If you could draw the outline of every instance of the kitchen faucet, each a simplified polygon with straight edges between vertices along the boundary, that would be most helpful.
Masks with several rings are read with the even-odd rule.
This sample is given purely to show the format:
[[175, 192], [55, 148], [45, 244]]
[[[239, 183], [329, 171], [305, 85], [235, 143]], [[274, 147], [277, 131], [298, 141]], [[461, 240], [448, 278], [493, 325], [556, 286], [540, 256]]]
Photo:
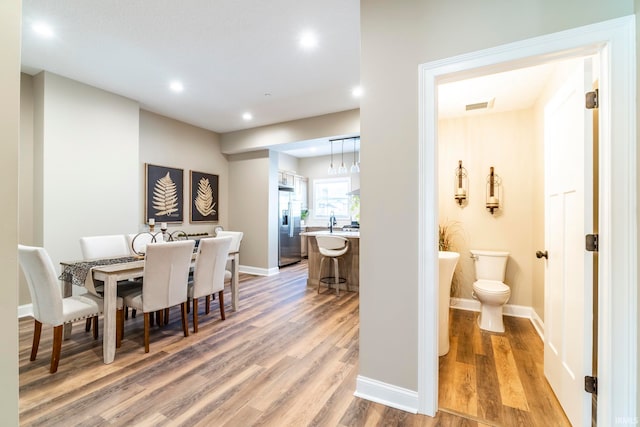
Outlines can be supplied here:
[[330, 233], [333, 233], [333, 226], [337, 225], [337, 223], [336, 218], [333, 211], [332, 210], [329, 219], [329, 229]]

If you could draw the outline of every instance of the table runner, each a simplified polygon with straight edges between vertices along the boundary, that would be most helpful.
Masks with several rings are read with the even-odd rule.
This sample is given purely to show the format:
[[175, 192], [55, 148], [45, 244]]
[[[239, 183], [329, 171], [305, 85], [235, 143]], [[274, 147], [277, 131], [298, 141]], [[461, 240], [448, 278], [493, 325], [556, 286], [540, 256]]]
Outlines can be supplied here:
[[92, 268], [96, 266], [109, 265], [129, 262], [141, 260], [140, 258], [132, 256], [101, 259], [87, 261], [83, 261], [65, 265], [59, 279], [70, 282], [74, 285], [85, 287], [87, 276]]

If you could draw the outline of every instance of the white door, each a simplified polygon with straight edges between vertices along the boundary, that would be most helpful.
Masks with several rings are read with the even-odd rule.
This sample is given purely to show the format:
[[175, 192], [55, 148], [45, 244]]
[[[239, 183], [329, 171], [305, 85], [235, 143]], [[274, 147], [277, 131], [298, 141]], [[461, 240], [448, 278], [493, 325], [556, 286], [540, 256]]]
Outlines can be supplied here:
[[592, 345], [592, 254], [585, 251], [585, 235], [593, 232], [592, 202], [593, 198], [592, 125], [592, 112], [585, 108], [585, 94], [592, 86], [591, 58], [579, 62], [566, 81], [545, 108], [545, 239], [548, 256], [545, 273], [544, 350], [544, 371], [549, 382], [569, 419], [574, 426], [590, 425], [591, 409], [591, 396], [584, 391], [584, 375], [591, 375]]

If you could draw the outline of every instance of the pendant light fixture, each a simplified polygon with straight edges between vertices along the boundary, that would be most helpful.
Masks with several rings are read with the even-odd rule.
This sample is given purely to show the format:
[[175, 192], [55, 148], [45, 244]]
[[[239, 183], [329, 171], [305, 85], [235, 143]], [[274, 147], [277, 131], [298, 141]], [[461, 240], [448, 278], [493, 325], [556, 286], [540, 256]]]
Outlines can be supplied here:
[[341, 164], [338, 170], [338, 174], [345, 174], [347, 173], [347, 169], [344, 163], [344, 139], [342, 139], [341, 142]]
[[353, 140], [353, 163], [351, 166], [350, 171], [352, 174], [355, 173], [359, 173], [360, 171], [360, 169], [358, 163], [356, 163], [356, 139], [358, 139], [354, 137]]
[[333, 140], [330, 140], [331, 148], [331, 162], [327, 172], [330, 175], [335, 175], [336, 173], [336, 169], [334, 168], [333, 161]]

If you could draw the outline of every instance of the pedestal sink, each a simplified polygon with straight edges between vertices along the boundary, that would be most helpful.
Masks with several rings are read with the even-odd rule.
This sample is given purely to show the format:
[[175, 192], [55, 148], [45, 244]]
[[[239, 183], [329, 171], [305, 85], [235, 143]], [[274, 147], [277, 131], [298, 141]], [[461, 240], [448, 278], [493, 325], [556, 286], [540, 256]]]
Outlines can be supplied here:
[[442, 356], [448, 353], [449, 349], [449, 307], [451, 283], [456, 266], [460, 257], [460, 253], [448, 251], [439, 251], [439, 327], [438, 355]]

